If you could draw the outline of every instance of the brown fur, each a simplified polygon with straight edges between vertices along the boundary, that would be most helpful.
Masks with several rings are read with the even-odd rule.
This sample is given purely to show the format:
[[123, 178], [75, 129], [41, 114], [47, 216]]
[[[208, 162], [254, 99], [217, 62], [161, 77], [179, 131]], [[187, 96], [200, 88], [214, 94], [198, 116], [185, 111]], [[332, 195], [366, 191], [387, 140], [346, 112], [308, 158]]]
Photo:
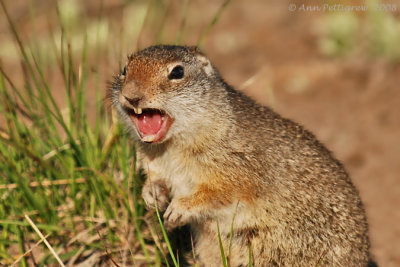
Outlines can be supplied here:
[[[370, 258], [368, 232], [364, 209], [358, 193], [341, 163], [309, 132], [293, 121], [283, 118], [269, 108], [257, 104], [251, 99], [227, 85], [209, 61], [197, 48], [173, 46], [154, 46], [141, 51], [129, 57], [126, 76], [118, 76], [112, 86], [111, 99], [125, 125], [136, 141], [139, 160], [148, 177], [143, 190], [143, 196], [149, 208], [154, 208], [154, 201], [165, 211], [164, 222], [169, 230], [189, 223], [195, 236], [196, 263], [202, 266], [222, 266], [217, 233], [217, 221], [219, 226], [225, 252], [229, 257], [230, 266], [248, 266], [250, 248], [255, 266], [367, 266]], [[121, 95], [125, 97], [138, 97], [137, 107], [161, 109], [168, 113], [174, 120], [164, 140], [159, 143], [145, 143], [141, 141], [120, 100]], [[177, 80], [168, 80], [168, 69], [175, 64], [183, 65], [185, 71], [184, 78]], [[233, 226], [233, 237], [230, 245], [231, 226]]]

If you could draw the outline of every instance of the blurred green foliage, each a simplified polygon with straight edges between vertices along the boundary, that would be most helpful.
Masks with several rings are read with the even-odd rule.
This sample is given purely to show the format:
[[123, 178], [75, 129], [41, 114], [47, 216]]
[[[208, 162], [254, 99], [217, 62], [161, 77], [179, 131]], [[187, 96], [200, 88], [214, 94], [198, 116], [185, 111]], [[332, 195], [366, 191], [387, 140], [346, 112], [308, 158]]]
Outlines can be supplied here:
[[325, 55], [339, 57], [355, 55], [356, 56], [361, 54], [367, 57], [381, 57], [393, 61], [398, 61], [400, 58], [400, 20], [394, 16], [394, 12], [399, 11], [400, 3], [385, 3], [378, 0], [369, 0], [364, 3], [368, 8], [366, 12], [330, 12], [324, 15], [317, 27], [321, 34], [318, 43], [319, 50]]

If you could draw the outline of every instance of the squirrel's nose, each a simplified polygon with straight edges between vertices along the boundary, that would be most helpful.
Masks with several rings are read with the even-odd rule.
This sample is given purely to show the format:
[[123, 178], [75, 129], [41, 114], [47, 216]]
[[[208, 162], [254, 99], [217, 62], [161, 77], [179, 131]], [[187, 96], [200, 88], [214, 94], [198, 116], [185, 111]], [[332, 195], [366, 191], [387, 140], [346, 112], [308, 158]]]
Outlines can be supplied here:
[[131, 98], [124, 96], [123, 96], [126, 100], [127, 101], [128, 101], [130, 105], [134, 106], [138, 106], [139, 102], [144, 98], [142, 97], [137, 97]]
[[137, 90], [136, 86], [132, 85], [124, 88], [123, 89], [120, 95], [120, 101], [123, 105], [127, 104], [134, 107], [137, 107], [139, 103], [144, 97], [143, 93], [138, 90]]
[[140, 102], [143, 98], [143, 96], [135, 95], [131, 95], [127, 96], [122, 93], [121, 93], [119, 97], [119, 102], [120, 100], [121, 105], [127, 108], [134, 109], [138, 107]]

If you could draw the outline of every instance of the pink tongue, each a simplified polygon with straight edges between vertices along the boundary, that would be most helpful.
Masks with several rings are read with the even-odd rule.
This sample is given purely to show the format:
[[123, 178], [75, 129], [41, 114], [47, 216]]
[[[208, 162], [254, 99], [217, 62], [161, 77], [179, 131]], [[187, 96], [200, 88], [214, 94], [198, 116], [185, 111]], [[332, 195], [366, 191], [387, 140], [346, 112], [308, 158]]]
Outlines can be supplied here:
[[157, 134], [161, 128], [162, 122], [162, 117], [160, 113], [156, 112], [150, 112], [152, 113], [147, 112], [149, 113], [142, 114], [138, 116], [138, 127], [139, 131], [143, 134], [150, 135]]

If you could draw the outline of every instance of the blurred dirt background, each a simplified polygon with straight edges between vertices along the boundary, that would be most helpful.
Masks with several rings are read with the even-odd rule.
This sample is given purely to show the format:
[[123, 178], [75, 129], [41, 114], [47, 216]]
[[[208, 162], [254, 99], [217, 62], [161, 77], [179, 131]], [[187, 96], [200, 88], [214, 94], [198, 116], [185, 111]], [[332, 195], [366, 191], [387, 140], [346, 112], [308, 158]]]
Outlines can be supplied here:
[[[397, 8], [383, 12], [390, 17], [389, 27], [385, 23], [374, 25], [374, 16], [365, 11], [345, 12], [334, 19], [334, 12], [302, 10], [303, 5], [321, 6], [332, 1], [251, 0], [230, 2], [202, 44], [202, 48], [218, 68], [227, 82], [253, 96], [257, 101], [270, 106], [283, 115], [299, 122], [312, 131], [346, 166], [359, 190], [365, 205], [370, 225], [372, 252], [380, 266], [400, 266], [400, 67], [398, 54], [394, 47], [400, 43], [400, 1], [388, 2]], [[147, 1], [120, 1], [114, 0], [77, 2], [78, 13], [90, 33], [90, 22], [105, 23], [104, 29], [98, 32], [96, 49], [91, 49], [89, 40], [88, 64], [97, 78], [88, 82], [88, 107], [93, 106], [90, 89], [97, 85], [106, 89], [107, 83], [123, 64], [125, 55], [156, 42], [173, 43], [179, 38], [183, 44], [195, 44], [224, 1], [189, 1], [188, 6], [181, 1], [167, 1], [160, 12], [146, 20], [143, 29], [129, 22], [142, 14], [138, 10], [146, 10]], [[21, 36], [26, 43], [34, 39], [39, 51], [42, 39], [45, 44], [52, 33], [58, 29], [54, 1], [17, 1], [5, 2]], [[0, 13], [0, 52], [2, 64], [16, 83], [23, 86], [24, 82], [21, 78], [20, 56], [14, 46], [7, 21]], [[61, 104], [64, 96], [56, 91], [63, 86], [56, 64], [49, 56], [43, 64], [48, 65], [46, 74], [58, 99]], [[374, 39], [380, 35], [393, 37], [394, 41], [389, 40], [388, 48], [374, 49]], [[344, 4], [363, 4], [365, 1], [345, 1]], [[289, 11], [289, 4], [296, 4], [297, 10]], [[177, 31], [183, 24], [185, 29], [180, 37]], [[186, 19], [181, 19], [186, 7], [188, 12]], [[32, 23], [32, 6], [34, 11], [35, 23]], [[392, 24], [397, 31], [391, 30]], [[388, 33], [382, 32], [388, 27]]]

